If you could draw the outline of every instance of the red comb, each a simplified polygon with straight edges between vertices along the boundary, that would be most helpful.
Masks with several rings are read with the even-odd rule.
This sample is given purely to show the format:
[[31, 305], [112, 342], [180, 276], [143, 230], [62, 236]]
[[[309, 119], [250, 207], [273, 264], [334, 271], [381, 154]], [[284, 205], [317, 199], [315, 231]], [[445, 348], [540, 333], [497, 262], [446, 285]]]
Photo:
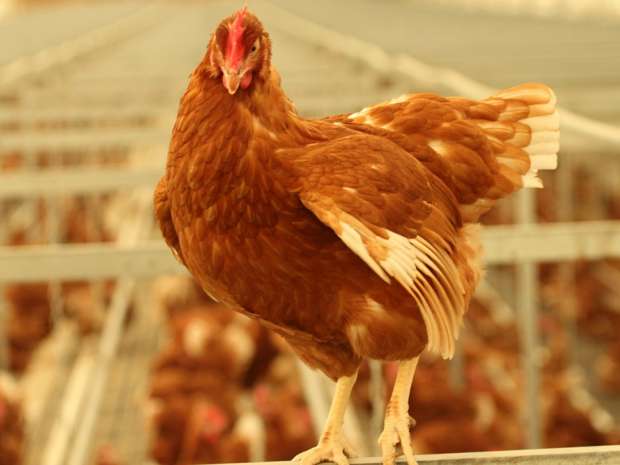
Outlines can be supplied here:
[[229, 67], [234, 70], [238, 70], [245, 51], [242, 39], [245, 29], [243, 21], [247, 12], [247, 6], [243, 6], [235, 15], [234, 19], [229, 28], [226, 49], [226, 57]]
[[225, 431], [229, 424], [230, 420], [227, 414], [220, 407], [213, 405], [209, 405], [201, 412], [203, 424], [202, 425], [202, 435], [205, 440], [210, 443], [214, 443], [217, 442], [223, 432]]
[[268, 387], [264, 384], [260, 384], [254, 389], [253, 396], [255, 405], [258, 411], [264, 416], [270, 409], [271, 405], [271, 395]]
[[238, 28], [243, 28], [243, 20], [245, 16], [247, 13], [247, 5], [244, 5], [242, 8], [235, 13], [235, 18], [233, 24], [233, 28], [237, 27]]

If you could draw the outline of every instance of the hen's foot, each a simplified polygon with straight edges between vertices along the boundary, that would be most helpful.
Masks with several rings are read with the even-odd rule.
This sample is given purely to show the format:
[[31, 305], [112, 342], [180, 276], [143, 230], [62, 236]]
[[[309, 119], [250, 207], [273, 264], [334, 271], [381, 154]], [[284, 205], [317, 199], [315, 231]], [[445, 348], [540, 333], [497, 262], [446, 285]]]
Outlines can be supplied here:
[[349, 465], [348, 458], [352, 458], [356, 456], [354, 451], [342, 434], [336, 435], [325, 434], [321, 439], [317, 446], [295, 456], [293, 460], [298, 462], [302, 465], [315, 465], [322, 462], [333, 462], [339, 465]]
[[381, 449], [383, 461], [383, 465], [394, 465], [396, 458], [400, 455], [399, 450], [401, 450], [405, 457], [408, 465], [417, 465], [411, 442], [410, 427], [415, 425], [415, 420], [406, 413], [400, 413], [392, 414], [388, 413], [385, 418], [384, 429], [379, 438], [378, 442]]

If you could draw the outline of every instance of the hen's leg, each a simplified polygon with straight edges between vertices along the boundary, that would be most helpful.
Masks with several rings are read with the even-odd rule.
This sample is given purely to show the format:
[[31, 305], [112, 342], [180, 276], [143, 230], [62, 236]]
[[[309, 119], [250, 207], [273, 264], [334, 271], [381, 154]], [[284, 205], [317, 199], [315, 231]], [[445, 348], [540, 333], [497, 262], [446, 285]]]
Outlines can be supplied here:
[[339, 465], [348, 465], [347, 456], [351, 458], [354, 454], [350, 446], [347, 442], [342, 431], [344, 415], [351, 392], [357, 377], [357, 372], [351, 376], [338, 378], [334, 395], [324, 430], [319, 440], [318, 445], [296, 456], [293, 460], [301, 462], [301, 465], [314, 465], [326, 461], [332, 461]]
[[378, 441], [381, 448], [384, 465], [394, 465], [397, 454], [397, 447], [399, 443], [409, 465], [417, 465], [411, 444], [410, 427], [415, 421], [409, 416], [409, 397], [414, 374], [417, 366], [419, 357], [409, 360], [400, 362], [396, 378], [391, 397], [386, 409], [384, 424], [384, 429]]

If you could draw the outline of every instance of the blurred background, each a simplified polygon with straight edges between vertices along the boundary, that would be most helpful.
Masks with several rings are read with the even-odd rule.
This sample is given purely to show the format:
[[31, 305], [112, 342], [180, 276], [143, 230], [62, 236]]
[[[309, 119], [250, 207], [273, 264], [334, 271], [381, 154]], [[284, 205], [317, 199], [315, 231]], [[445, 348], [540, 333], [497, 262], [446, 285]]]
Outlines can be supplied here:
[[[282, 342], [260, 326], [210, 301], [174, 261], [153, 223], [151, 192], [163, 169], [176, 107], [191, 71], [201, 58], [214, 25], [241, 5], [241, 1], [116, 1], [3, 0], [0, 6], [0, 465], [115, 465], [147, 463], [170, 465], [287, 459], [313, 445], [328, 408], [331, 383], [301, 367]], [[249, 7], [261, 17], [272, 37], [275, 65], [283, 77], [283, 86], [302, 114], [312, 118], [355, 110], [412, 91], [482, 98], [497, 88], [538, 80], [553, 86], [563, 109], [560, 168], [544, 177], [545, 190], [529, 192], [498, 206], [484, 218], [488, 274], [470, 309], [454, 361], [425, 358], [414, 380], [412, 412], [418, 423], [412, 435], [418, 453], [620, 444], [620, 2], [615, 0], [365, 0], [249, 1]], [[376, 437], [381, 428], [384, 403], [395, 375], [395, 366], [372, 363], [363, 367], [347, 418], [348, 433], [363, 455], [376, 455]]]

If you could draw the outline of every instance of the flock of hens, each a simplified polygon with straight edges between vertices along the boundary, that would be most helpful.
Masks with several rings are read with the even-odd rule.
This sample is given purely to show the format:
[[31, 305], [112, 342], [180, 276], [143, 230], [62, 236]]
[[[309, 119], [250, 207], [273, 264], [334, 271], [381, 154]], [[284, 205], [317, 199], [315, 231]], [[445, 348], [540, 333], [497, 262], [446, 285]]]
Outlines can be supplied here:
[[[176, 256], [196, 277], [161, 278], [155, 285], [168, 339], [154, 359], [144, 405], [149, 457], [162, 465], [283, 460], [309, 449], [299, 460], [311, 465], [325, 459], [346, 461], [338, 420], [338, 395], [324, 433], [316, 432], [297, 373], [295, 355], [333, 378], [363, 419], [373, 416], [367, 357], [386, 359], [382, 373], [388, 414], [402, 405], [407, 416], [406, 433], [387, 417], [381, 447], [386, 464], [394, 460], [397, 443], [407, 452], [409, 440], [417, 453], [524, 448], [525, 435], [519, 419], [524, 407], [516, 316], [488, 288], [472, 298], [461, 338], [465, 365], [461, 387], [453, 382], [445, 357], [452, 354], [462, 315], [478, 279], [472, 224], [504, 196], [523, 187], [539, 187], [536, 170], [554, 169], [557, 135], [553, 92], [544, 85], [522, 85], [480, 102], [417, 93], [355, 113], [310, 122], [299, 117], [279, 86], [279, 75], [270, 67], [270, 40], [257, 18], [243, 8], [219, 25], [181, 103], [165, 175], [155, 192], [156, 212], [164, 237]], [[543, 309], [539, 323], [544, 342], [542, 392], [543, 445], [551, 447], [620, 443], [620, 428], [589, 393], [588, 379], [572, 363], [574, 344], [598, 346], [595, 388], [611, 398], [620, 397], [620, 344], [612, 329], [620, 326], [620, 295], [603, 277], [610, 272], [620, 273], [620, 263], [609, 260], [570, 264], [575, 280], [567, 279], [566, 265], [539, 265]], [[55, 296], [50, 283], [12, 284], [3, 289], [8, 308], [8, 374], [0, 378], [0, 465], [24, 463], [26, 420], [19, 382], [60, 314], [76, 322], [82, 336], [99, 332], [114, 283], [63, 282]], [[98, 198], [74, 197], [63, 204], [62, 243], [115, 240], [105, 215], [115, 201], [105, 196]], [[47, 234], [47, 205], [5, 202], [12, 246], [35, 243]], [[580, 205], [604, 205], [604, 217], [620, 220], [620, 192], [601, 191], [583, 175], [584, 167], [575, 162], [574, 176], [581, 176]], [[555, 221], [553, 176], [544, 176], [546, 190], [537, 191], [539, 221]], [[128, 464], [113, 444], [101, 446], [93, 463], [100, 465]], [[484, 224], [511, 222], [511, 210], [505, 204], [482, 217]], [[23, 159], [18, 154], [4, 159], [1, 171], [18, 169]], [[562, 296], [574, 294], [574, 308], [566, 310]], [[416, 379], [410, 396], [406, 371]], [[416, 425], [409, 435], [409, 414], [415, 415]], [[117, 164], [122, 158], [111, 156], [103, 161]], [[407, 397], [389, 400], [391, 391]], [[43, 170], [48, 163], [43, 155], [38, 162]], [[69, 156], [63, 164], [79, 163]]]

